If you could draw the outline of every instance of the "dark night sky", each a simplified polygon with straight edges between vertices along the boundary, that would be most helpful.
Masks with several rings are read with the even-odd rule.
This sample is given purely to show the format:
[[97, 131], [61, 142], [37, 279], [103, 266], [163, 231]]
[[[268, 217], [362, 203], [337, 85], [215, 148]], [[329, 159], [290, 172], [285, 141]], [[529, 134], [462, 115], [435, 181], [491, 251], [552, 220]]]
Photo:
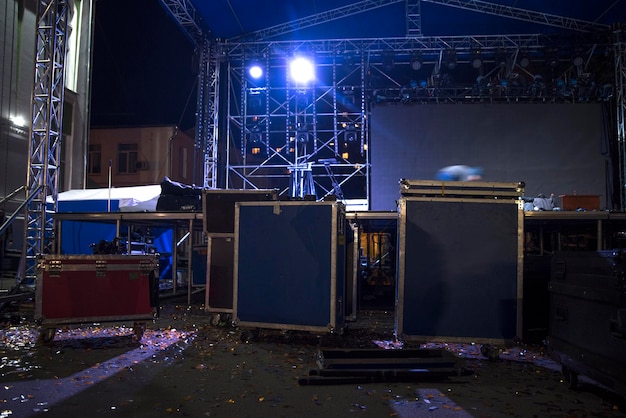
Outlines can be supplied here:
[[176, 125], [185, 130], [193, 127], [195, 122], [196, 94], [196, 67], [194, 63], [194, 48], [177, 24], [167, 13], [157, 0], [97, 0], [96, 5], [93, 50], [91, 127], [118, 126]]

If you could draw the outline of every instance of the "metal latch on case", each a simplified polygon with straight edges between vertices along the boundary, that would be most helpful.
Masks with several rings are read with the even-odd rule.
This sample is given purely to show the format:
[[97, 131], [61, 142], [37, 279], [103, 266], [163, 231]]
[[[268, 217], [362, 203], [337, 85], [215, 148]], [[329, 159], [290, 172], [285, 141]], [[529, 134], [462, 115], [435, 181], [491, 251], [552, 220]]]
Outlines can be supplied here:
[[96, 260], [95, 270], [96, 276], [97, 277], [106, 277], [107, 273], [107, 261], [105, 260]]
[[49, 273], [49, 277], [61, 277], [62, 269], [62, 262], [59, 260], [49, 260], [48, 269]]

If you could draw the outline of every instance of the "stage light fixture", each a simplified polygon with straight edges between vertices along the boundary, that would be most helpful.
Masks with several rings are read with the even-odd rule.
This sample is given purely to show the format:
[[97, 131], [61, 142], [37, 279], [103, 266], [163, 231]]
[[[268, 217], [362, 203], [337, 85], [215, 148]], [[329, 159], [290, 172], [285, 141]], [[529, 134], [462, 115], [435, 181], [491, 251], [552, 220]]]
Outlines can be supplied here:
[[254, 79], [260, 79], [263, 75], [264, 74], [263, 69], [260, 65], [255, 63], [250, 66], [248, 70], [248, 74]]
[[575, 55], [573, 59], [573, 63], [576, 67], [580, 67], [582, 66], [584, 62], [584, 57], [583, 59], [582, 55]]
[[263, 134], [257, 124], [250, 129], [250, 140], [253, 144], [257, 144], [262, 142], [263, 136]]
[[523, 68], [527, 68], [530, 64], [530, 57], [527, 55], [522, 55], [519, 60], [519, 65]]
[[423, 59], [421, 55], [416, 53], [412, 56], [410, 65], [413, 70], [417, 71], [421, 69], [423, 65]]
[[355, 124], [351, 123], [345, 123], [343, 124], [344, 128], [344, 140], [345, 144], [357, 141], [358, 138]]
[[307, 143], [309, 140], [309, 135], [308, 131], [298, 131], [296, 135], [296, 139], [298, 143]]
[[471, 57], [471, 64], [474, 69], [479, 69], [482, 67], [483, 63], [480, 50], [475, 50], [477, 51], [474, 51]]
[[303, 144], [303, 143], [307, 143], [309, 140], [309, 131], [307, 125], [304, 123], [300, 123], [300, 122], [296, 124], [296, 136], [295, 138], [296, 142]]
[[300, 56], [293, 59], [290, 64], [290, 76], [294, 82], [305, 84], [315, 79], [314, 63], [310, 59]]

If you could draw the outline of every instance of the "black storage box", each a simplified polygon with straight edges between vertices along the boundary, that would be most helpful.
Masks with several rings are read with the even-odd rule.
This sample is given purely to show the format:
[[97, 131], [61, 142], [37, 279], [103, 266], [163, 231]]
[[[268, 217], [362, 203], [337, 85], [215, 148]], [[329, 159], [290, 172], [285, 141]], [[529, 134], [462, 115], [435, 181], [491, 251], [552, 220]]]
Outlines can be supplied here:
[[399, 200], [396, 327], [396, 335], [403, 339], [479, 342], [506, 342], [522, 336], [522, 251], [523, 219], [521, 207], [516, 200], [487, 198], [475, 199], [416, 197], [404, 197]]
[[626, 287], [624, 250], [607, 250], [603, 251], [580, 251], [558, 252], [553, 256], [551, 279], [549, 286], [550, 296], [550, 315], [548, 349], [551, 357], [562, 364], [566, 378], [572, 379], [578, 374], [583, 374], [603, 384], [622, 396], [626, 396]]

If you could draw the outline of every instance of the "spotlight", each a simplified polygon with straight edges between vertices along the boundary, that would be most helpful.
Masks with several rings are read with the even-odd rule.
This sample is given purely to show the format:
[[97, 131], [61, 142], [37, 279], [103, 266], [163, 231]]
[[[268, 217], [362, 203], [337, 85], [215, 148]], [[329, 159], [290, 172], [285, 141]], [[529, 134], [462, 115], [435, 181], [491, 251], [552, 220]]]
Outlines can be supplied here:
[[262, 95], [260, 90], [256, 89], [249, 89], [247, 96], [247, 104], [250, 112], [254, 114], [261, 112], [265, 109], [264, 104], [264, 96]]
[[351, 107], [355, 105], [355, 94], [354, 87], [347, 87], [343, 86], [345, 87], [341, 87], [340, 91], [341, 93], [340, 97], [343, 104], [345, 106]]
[[254, 125], [250, 130], [250, 141], [255, 144], [261, 143], [263, 138], [263, 135], [259, 127], [260, 126]]
[[423, 64], [423, 60], [420, 54], [414, 54], [412, 58], [411, 57], [411, 62], [410, 64], [412, 69], [416, 71], [420, 70], [422, 68]]
[[471, 64], [474, 69], [478, 69], [481, 68], [483, 63], [480, 52], [479, 50], [478, 50], [474, 52], [472, 56]]
[[261, 66], [257, 64], [254, 64], [249, 67], [248, 74], [254, 79], [260, 79], [263, 75], [263, 70]]
[[356, 127], [354, 124], [350, 123], [344, 123], [344, 140], [346, 143], [353, 142], [357, 141], [357, 134]]
[[312, 61], [304, 57], [296, 57], [291, 61], [290, 66], [290, 75], [293, 81], [300, 83], [307, 83], [311, 81], [315, 78], [314, 66]]
[[306, 124], [298, 123], [296, 127], [296, 141], [299, 143], [307, 143], [309, 140], [309, 133]]
[[524, 55], [520, 58], [519, 63], [519, 65], [523, 68], [527, 68], [530, 64], [530, 58], [528, 55]]
[[307, 143], [309, 140], [309, 136], [308, 131], [298, 131], [296, 135], [296, 139], [298, 143]]
[[576, 55], [573, 59], [573, 63], [576, 67], [580, 67], [582, 66], [584, 62], [584, 58], [580, 55]]

